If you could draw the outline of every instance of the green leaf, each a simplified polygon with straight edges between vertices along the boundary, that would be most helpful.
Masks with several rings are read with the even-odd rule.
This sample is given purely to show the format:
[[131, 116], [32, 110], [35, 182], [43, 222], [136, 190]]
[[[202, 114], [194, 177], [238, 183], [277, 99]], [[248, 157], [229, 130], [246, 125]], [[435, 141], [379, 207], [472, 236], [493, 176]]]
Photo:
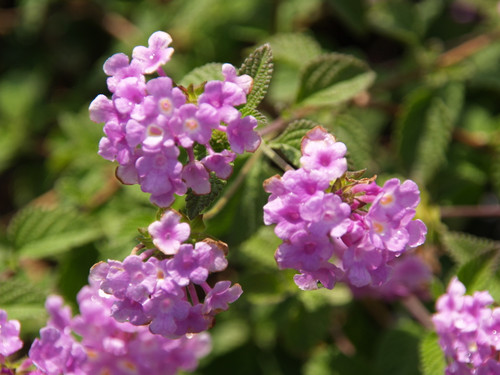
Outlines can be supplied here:
[[492, 167], [492, 179], [493, 183], [497, 196], [500, 196], [500, 144], [496, 146], [494, 150], [494, 154], [491, 161]]
[[311, 37], [305, 34], [297, 33], [284, 33], [282, 34], [275, 34], [268, 39], [268, 42], [271, 46], [273, 54], [273, 60], [282, 64], [286, 64], [294, 67], [299, 68], [307, 64], [311, 60], [317, 57], [322, 53], [321, 46]]
[[255, 109], [251, 108], [246, 108], [246, 107], [241, 110], [242, 116], [243, 117], [250, 115], [257, 119], [258, 124], [258, 128], [262, 128], [263, 127], [269, 123], [269, 119], [262, 113]]
[[463, 84], [450, 83], [440, 88], [436, 89], [421, 87], [415, 90], [404, 102], [402, 113], [396, 124], [396, 140], [401, 160], [405, 169], [411, 170], [411, 177], [419, 183], [428, 183], [446, 160], [446, 151], [451, 140], [451, 136], [457, 119], [462, 107], [463, 97]]
[[360, 35], [365, 34], [367, 30], [366, 18], [366, 14], [367, 6], [366, 2], [362, 0], [329, 0], [328, 2], [338, 16], [341, 21], [352, 30], [353, 33]]
[[469, 294], [476, 291], [488, 290], [496, 301], [500, 296], [500, 275], [498, 275], [500, 254], [498, 248], [475, 257], [460, 267], [456, 273], [458, 278], [466, 287]]
[[419, 339], [416, 327], [411, 326], [403, 329], [398, 328], [388, 331], [382, 338], [378, 344], [375, 365], [375, 374], [380, 375], [388, 374], [409, 375], [419, 375], [418, 364], [418, 349]]
[[253, 78], [253, 85], [251, 90], [247, 97], [247, 102], [243, 108], [255, 109], [262, 100], [267, 92], [271, 80], [273, 69], [273, 56], [271, 48], [269, 44], [265, 44], [258, 48], [246, 58], [239, 70], [239, 75], [247, 74]]
[[64, 252], [95, 240], [102, 236], [102, 229], [88, 220], [81, 214], [69, 208], [62, 208], [46, 209], [38, 207], [28, 207], [18, 213], [9, 225], [9, 237], [16, 251], [21, 255], [36, 258], [51, 256]]
[[210, 179], [211, 189], [210, 193], [203, 195], [196, 195], [193, 191], [189, 191], [186, 196], [186, 205], [185, 212], [189, 219], [193, 219], [200, 214], [205, 210], [209, 208], [223, 190], [227, 182], [224, 180], [217, 178], [214, 173], [210, 173]]
[[272, 174], [268, 163], [263, 162], [263, 158], [257, 156], [258, 158], [252, 166], [245, 178], [245, 182], [241, 194], [241, 199], [239, 211], [241, 216], [240, 221], [245, 223], [245, 227], [241, 229], [241, 232], [248, 236], [252, 235], [261, 225], [263, 220], [263, 207], [266, 203], [268, 199], [268, 195], [262, 188], [264, 181]]
[[24, 272], [18, 272], [13, 276], [3, 280], [0, 284], [0, 308], [6, 310], [10, 319], [16, 319], [21, 322], [23, 335], [36, 334], [40, 327], [45, 324], [47, 315], [44, 306], [46, 298], [51, 292], [51, 282], [50, 278], [46, 277], [40, 280], [32, 281]]
[[297, 167], [300, 165], [301, 149], [301, 142], [306, 133], [315, 127], [320, 125], [313, 121], [305, 119], [299, 119], [301, 120], [296, 120], [290, 123], [284, 131], [277, 137], [270, 142], [269, 146], [282, 153], [285, 158]]
[[274, 258], [274, 254], [277, 248], [282, 242], [275, 234], [272, 227], [266, 226], [262, 226], [247, 240], [240, 246], [239, 255], [252, 264], [276, 270], [277, 266]]
[[371, 150], [372, 144], [369, 140], [369, 135], [364, 126], [357, 120], [355, 118], [348, 115], [339, 115], [334, 117], [332, 128], [333, 129], [332, 133], [336, 136], [338, 141], [345, 143], [347, 147], [347, 158], [349, 166], [349, 170], [360, 170], [365, 168], [372, 169], [373, 167], [373, 158], [371, 154]]
[[430, 332], [421, 340], [419, 348], [420, 360], [420, 367], [422, 371], [422, 375], [440, 375], [444, 374], [446, 364], [443, 352], [438, 342], [438, 335], [434, 332]]
[[373, 26], [382, 32], [392, 37], [409, 44], [417, 44], [424, 32], [425, 24], [421, 17], [421, 15], [413, 3], [404, 0], [388, 0], [375, 2], [369, 6], [368, 19]]
[[299, 107], [308, 106], [329, 106], [338, 104], [349, 100], [358, 94], [366, 90], [373, 82], [375, 78], [375, 74], [365, 62], [352, 56], [334, 53], [329, 54], [324, 54], [313, 60], [308, 64], [302, 72], [300, 79], [300, 86], [297, 97], [296, 102]]
[[456, 262], [460, 265], [462, 265], [479, 256], [495, 249], [500, 250], [500, 242], [490, 240], [490, 239], [479, 237], [473, 235], [460, 232], [447, 231], [443, 234], [442, 239], [447, 251]]
[[249, 329], [248, 322], [236, 319], [229, 320], [226, 320], [220, 324], [217, 324], [217, 328], [212, 331], [213, 349], [212, 355], [217, 356], [222, 355], [244, 344], [248, 339], [250, 334]]
[[211, 80], [224, 80], [224, 77], [222, 73], [222, 63], [209, 63], [199, 67], [197, 67], [187, 74], [180, 80], [179, 85], [187, 87], [191, 84], [195, 86]]

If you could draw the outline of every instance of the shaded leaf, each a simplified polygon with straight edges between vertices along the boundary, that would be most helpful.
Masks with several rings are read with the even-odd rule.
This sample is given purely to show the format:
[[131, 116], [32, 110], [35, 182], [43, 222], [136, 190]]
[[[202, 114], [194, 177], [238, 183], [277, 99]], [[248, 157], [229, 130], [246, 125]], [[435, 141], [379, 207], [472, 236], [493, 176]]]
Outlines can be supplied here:
[[190, 190], [187, 194], [185, 199], [186, 203], [185, 212], [189, 219], [193, 219], [204, 211], [211, 206], [223, 190], [227, 182], [215, 176], [215, 174], [211, 172], [210, 177], [211, 190], [210, 193], [203, 195], [197, 195]]
[[447, 231], [443, 234], [442, 238], [447, 251], [456, 262], [460, 265], [462, 265], [477, 257], [490, 251], [496, 249], [500, 251], [500, 242], [489, 240], [491, 239], [484, 238], [461, 232]]
[[500, 253], [497, 249], [482, 254], [473, 258], [459, 268], [456, 273], [458, 278], [466, 287], [469, 294], [476, 291], [482, 291], [487, 290], [493, 297], [497, 301], [500, 297], [500, 289], [499, 262]]
[[74, 210], [67, 208], [62, 208], [46, 209], [38, 207], [27, 207], [16, 215], [9, 225], [9, 238], [13, 244], [14, 250], [21, 255], [36, 258], [51, 256], [67, 251], [75, 247], [94, 241], [102, 236], [102, 230], [97, 225], [93, 224], [82, 215]]
[[328, 2], [340, 19], [355, 33], [359, 35], [365, 34], [367, 30], [366, 17], [366, 11], [367, 9], [366, 2], [362, 0], [329, 0]]
[[253, 264], [257, 264], [261, 267], [266, 267], [275, 270], [277, 267], [274, 257], [274, 253], [279, 245], [281, 244], [281, 240], [275, 235], [273, 229], [268, 226], [262, 226], [247, 240], [240, 246], [239, 255], [240, 255]]
[[412, 329], [394, 329], [386, 333], [382, 338], [377, 346], [377, 351], [375, 365], [375, 373], [378, 375], [390, 374], [409, 375], [419, 375], [418, 362], [419, 364], [418, 351], [419, 337], [414, 327], [409, 327]]
[[444, 374], [446, 364], [443, 352], [438, 342], [438, 335], [434, 332], [429, 332], [421, 341], [419, 346], [420, 362], [420, 367], [422, 371], [422, 375], [440, 375]]
[[372, 25], [384, 33], [392, 37], [409, 44], [416, 44], [420, 39], [424, 31], [425, 25], [418, 10], [413, 3], [403, 0], [390, 0], [386, 1], [379, 1], [372, 4], [369, 8], [368, 19]]
[[417, 89], [404, 101], [402, 113], [397, 121], [396, 140], [399, 152], [404, 168], [411, 170], [411, 177], [421, 183], [428, 183], [446, 160], [446, 153], [456, 121], [461, 110], [463, 99], [463, 84], [450, 83], [438, 89], [423, 87]]
[[371, 155], [371, 144], [369, 141], [369, 135], [362, 124], [359, 121], [352, 117], [347, 115], [339, 115], [334, 118], [333, 127], [333, 133], [337, 138], [337, 140], [346, 144], [347, 148], [347, 152], [346, 156], [350, 170], [358, 170], [366, 168], [372, 169], [373, 159]]
[[334, 53], [322, 55], [310, 62], [302, 72], [300, 79], [300, 86], [296, 100], [297, 106], [328, 106], [338, 104], [351, 99], [358, 94], [366, 90], [373, 82], [375, 78], [375, 74], [365, 62], [352, 56]]
[[273, 53], [273, 59], [281, 64], [287, 64], [297, 68], [299, 68], [306, 64], [311, 60], [319, 56], [322, 52], [321, 47], [316, 40], [306, 34], [294, 33], [284, 33], [282, 34], [275, 34], [268, 39], [268, 43], [271, 45]]

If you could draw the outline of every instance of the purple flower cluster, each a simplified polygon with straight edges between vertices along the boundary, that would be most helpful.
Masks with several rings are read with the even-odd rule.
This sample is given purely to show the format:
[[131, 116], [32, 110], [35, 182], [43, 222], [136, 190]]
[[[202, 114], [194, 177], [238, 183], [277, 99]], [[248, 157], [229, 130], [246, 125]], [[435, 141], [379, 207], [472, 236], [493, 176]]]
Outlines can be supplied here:
[[[188, 224], [180, 222], [181, 215], [172, 210], [165, 212], [161, 219], [151, 224], [148, 229], [155, 245], [167, 258], [160, 260], [155, 257], [146, 258], [152, 253], [149, 249], [140, 255], [130, 255], [122, 262], [114, 260], [99, 263], [91, 269], [91, 279], [98, 283], [101, 290], [115, 298], [111, 310], [111, 315], [120, 322], [128, 322], [134, 325], [148, 325], [151, 332], [170, 338], [177, 338], [189, 333], [197, 333], [212, 327], [215, 314], [228, 309], [228, 304], [238, 299], [243, 291], [238, 284], [231, 286], [230, 281], [218, 281], [213, 288], [206, 282], [210, 273], [222, 271], [227, 267], [226, 253], [228, 248], [221, 242], [209, 239], [193, 244], [184, 242], [189, 238], [190, 228]], [[203, 302], [200, 301], [200, 294], [204, 294]]]
[[18, 350], [22, 347], [22, 343], [19, 337], [20, 325], [19, 321], [15, 320], [7, 320], [7, 313], [3, 310], [0, 309], [0, 360], [2, 360], [6, 357], [12, 354]]
[[[40, 330], [40, 338], [35, 340], [29, 352], [30, 359], [38, 370], [29, 374], [51, 375], [122, 374], [174, 374], [181, 370], [192, 370], [196, 368], [199, 359], [209, 353], [211, 345], [209, 335], [205, 333], [172, 339], [153, 334], [145, 327], [138, 327], [131, 324], [118, 322], [110, 316], [112, 307], [117, 299], [101, 292], [96, 284], [91, 282], [90, 286], [86, 286], [78, 293], [78, 301], [80, 308], [80, 315], [72, 317], [69, 308], [63, 306], [62, 298], [54, 296], [47, 298], [46, 307], [50, 315], [47, 326]], [[82, 340], [76, 340], [76, 334]]]
[[492, 308], [488, 307], [495, 301], [487, 291], [476, 292], [471, 296], [465, 294], [466, 288], [456, 277], [451, 280], [446, 293], [439, 298], [436, 303], [437, 312], [432, 319], [439, 337], [439, 342], [448, 360], [448, 365], [446, 369], [446, 375], [493, 375], [500, 374], [500, 363], [498, 359], [500, 354], [500, 307]]
[[388, 180], [381, 188], [371, 179], [354, 180], [346, 177], [347, 163], [345, 158], [346, 146], [321, 127], [316, 127], [307, 133], [301, 144], [302, 155], [300, 169], [285, 172], [283, 176], [273, 176], [264, 183], [265, 190], [271, 194], [268, 202], [264, 207], [264, 221], [267, 225], [276, 224], [275, 234], [284, 241], [276, 251], [275, 258], [280, 269], [291, 268], [300, 271], [293, 279], [301, 289], [316, 289], [318, 282], [330, 290], [338, 279], [356, 287], [379, 286], [387, 281], [391, 261], [411, 249], [420, 245], [425, 241], [426, 227], [420, 220], [413, 220], [419, 200], [419, 189], [411, 179], [402, 183], [397, 179]]
[[20, 325], [19, 321], [15, 320], [7, 320], [7, 314], [4, 310], [0, 309], [0, 368], [3, 369], [7, 357], [18, 351], [23, 345], [23, 344], [19, 337], [20, 329]]
[[[231, 163], [237, 155], [245, 151], [254, 152], [262, 141], [256, 131], [257, 121], [253, 116], [243, 117], [236, 107], [245, 104], [247, 96], [252, 87], [252, 78], [247, 75], [238, 76], [235, 67], [225, 63], [222, 68], [224, 81], [210, 81], [204, 84], [203, 92], [198, 96], [181, 87], [177, 87], [161, 67], [170, 60], [173, 50], [169, 45], [172, 39], [167, 33], [158, 31], [150, 35], [148, 47], [138, 46], [134, 48], [131, 62], [126, 54], [119, 53], [112, 56], [104, 63], [104, 72], [109, 76], [107, 80], [108, 89], [112, 94], [111, 99], [102, 94], [97, 96], [90, 105], [90, 118], [97, 123], [104, 122], [104, 135], [99, 145], [99, 153], [103, 158], [118, 162], [117, 176], [125, 184], [140, 184], [142, 191], [150, 193], [151, 202], [161, 207], [168, 207], [174, 201], [174, 194], [184, 195], [189, 187], [196, 195], [208, 194], [211, 189], [209, 175], [212, 171], [218, 178], [227, 179], [232, 172]], [[213, 130], [226, 133], [231, 150], [214, 151], [210, 144]], [[196, 144], [204, 146], [207, 155], [200, 160], [196, 159], [193, 149]], [[183, 164], [179, 159], [180, 147], [186, 150], [188, 161]], [[148, 80], [146, 76], [154, 73], [159, 75]]]

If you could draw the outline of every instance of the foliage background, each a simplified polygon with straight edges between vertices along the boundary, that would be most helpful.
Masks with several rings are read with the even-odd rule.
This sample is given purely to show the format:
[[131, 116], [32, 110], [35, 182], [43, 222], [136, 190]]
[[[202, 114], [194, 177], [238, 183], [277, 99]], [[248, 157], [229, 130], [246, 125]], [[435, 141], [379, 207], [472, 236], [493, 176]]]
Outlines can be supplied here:
[[[120, 186], [114, 178], [114, 166], [96, 154], [102, 128], [88, 120], [88, 104], [99, 93], [108, 94], [101, 65], [115, 51], [130, 54], [134, 45], [144, 45], [152, 32], [163, 29], [172, 35], [176, 52], [166, 69], [178, 81], [194, 68], [213, 61], [240, 64], [255, 47], [270, 42], [274, 57], [274, 73], [267, 97], [259, 108], [271, 123], [265, 132], [270, 146], [290, 157], [290, 142], [270, 139], [296, 117], [321, 122], [348, 146], [350, 167], [384, 179], [395, 176], [415, 179], [421, 188], [423, 200], [418, 216], [429, 226], [428, 242], [418, 251], [435, 275], [422, 306], [431, 313], [435, 298], [443, 291], [451, 275], [458, 274], [470, 291], [486, 289], [500, 302], [500, 279], [497, 271], [500, 234], [498, 202], [500, 194], [500, 19], [497, 1], [435, 0], [235, 0], [128, 0], [2, 0], [0, 12], [0, 306], [23, 323], [23, 339], [29, 344], [45, 321], [43, 303], [48, 293], [60, 293], [76, 310], [75, 294], [86, 282], [89, 267], [99, 260], [124, 258], [137, 243], [138, 227], [148, 226], [157, 212], [137, 186]], [[268, 198], [261, 188], [262, 181], [280, 170], [262, 154], [252, 159], [244, 155], [235, 164], [245, 177], [225, 206], [208, 220], [209, 232], [230, 244], [229, 267], [224, 276], [243, 286], [244, 294], [218, 321], [213, 330], [214, 350], [200, 365], [197, 374], [360, 374], [442, 374], [443, 363], [434, 335], [418, 321], [426, 318], [407, 301], [355, 300], [348, 289], [340, 285], [332, 291], [300, 292], [292, 282], [292, 272], [278, 272], [272, 255], [279, 242], [270, 229], [262, 226], [262, 206]], [[309, 85], [311, 65], [327, 53], [339, 53], [361, 60], [370, 76], [334, 76], [321, 103], [306, 100], [318, 89]]]

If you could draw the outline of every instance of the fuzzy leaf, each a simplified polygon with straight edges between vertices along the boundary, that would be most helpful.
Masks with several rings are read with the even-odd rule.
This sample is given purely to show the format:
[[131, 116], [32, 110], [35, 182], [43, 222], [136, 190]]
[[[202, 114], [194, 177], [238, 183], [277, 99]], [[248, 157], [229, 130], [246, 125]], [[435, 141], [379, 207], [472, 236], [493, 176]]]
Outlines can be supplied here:
[[294, 165], [298, 167], [300, 165], [301, 149], [301, 145], [302, 139], [308, 131], [319, 125], [313, 121], [304, 119], [293, 121], [288, 125], [284, 132], [274, 139], [269, 145], [275, 150], [280, 152]]
[[359, 121], [352, 117], [347, 115], [339, 115], [335, 117], [332, 129], [333, 129], [332, 133], [336, 136], [338, 141], [345, 143], [347, 147], [347, 158], [350, 170], [359, 170], [373, 167], [373, 159], [371, 156], [371, 144], [369, 141], [368, 134], [363, 125]]
[[322, 55], [310, 62], [302, 72], [301, 77], [300, 86], [296, 101], [298, 106], [329, 106], [341, 103], [349, 100], [369, 87], [373, 82], [375, 78], [375, 73], [370, 69], [366, 63], [352, 56], [334, 53]]
[[446, 151], [451, 140], [451, 135], [462, 106], [463, 98], [463, 85], [452, 83], [438, 89], [432, 89], [424, 87], [415, 90], [404, 103], [402, 113], [397, 122], [397, 131], [396, 135], [399, 152], [404, 168], [411, 170], [411, 177], [419, 183], [428, 183], [446, 159]]
[[185, 200], [186, 204], [185, 212], [189, 219], [193, 219], [203, 212], [206, 209], [215, 201], [224, 188], [227, 182], [216, 177], [215, 174], [211, 173], [210, 176], [211, 189], [210, 193], [203, 195], [197, 195], [190, 191], [188, 193]]
[[495, 148], [491, 163], [492, 163], [492, 178], [494, 187], [498, 197], [499, 195], [500, 197], [500, 145], [497, 145]]
[[469, 294], [476, 291], [488, 290], [496, 301], [500, 296], [500, 280], [498, 272], [499, 268], [499, 262], [500, 252], [496, 249], [477, 256], [473, 258], [458, 269], [456, 273], [458, 278], [466, 287]]
[[411, 375], [419, 375], [418, 366], [418, 335], [415, 328], [411, 326], [411, 330], [405, 329], [394, 329], [387, 332], [383, 335], [377, 346], [377, 351], [376, 360], [374, 366], [376, 375], [390, 374]]
[[102, 236], [102, 230], [96, 225], [87, 220], [84, 216], [73, 210], [64, 208], [46, 209], [35, 207], [28, 207], [17, 214], [10, 224], [8, 230], [10, 239], [13, 244], [15, 250], [21, 255], [36, 258], [51, 256], [64, 252], [95, 240]]
[[371, 4], [368, 14], [368, 19], [373, 26], [388, 35], [409, 44], [416, 44], [419, 40], [424, 31], [425, 24], [415, 6], [410, 2], [403, 0], [389, 0]]
[[268, 39], [268, 43], [271, 45], [273, 53], [273, 57], [275, 61], [299, 68], [303, 66], [313, 59], [317, 57], [321, 54], [321, 46], [312, 38], [306, 34], [292, 33], [284, 33], [282, 34], [277, 34]]
[[265, 44], [258, 48], [246, 58], [239, 70], [239, 75], [247, 74], [253, 78], [253, 86], [251, 91], [247, 97], [247, 102], [243, 108], [253, 109], [257, 107], [264, 97], [267, 92], [271, 80], [273, 69], [273, 56], [271, 48], [269, 44]]
[[179, 84], [187, 88], [191, 84], [196, 86], [205, 82], [213, 80], [224, 80], [224, 77], [222, 73], [222, 63], [209, 63], [194, 69], [183, 77], [180, 81]]
[[447, 251], [456, 262], [460, 265], [462, 265], [482, 254], [495, 249], [500, 250], [500, 242], [493, 241], [485, 238], [473, 236], [474, 235], [458, 232], [448, 231], [443, 234], [443, 241]]
[[361, 0], [329, 0], [328, 2], [338, 16], [341, 20], [347, 26], [356, 34], [360, 35], [364, 34], [367, 30], [366, 19], [366, 11], [367, 5], [365, 1]]
[[422, 375], [440, 375], [444, 374], [445, 367], [446, 365], [444, 355], [440, 346], [438, 342], [438, 335], [434, 332], [430, 332], [421, 340], [419, 348], [420, 360], [420, 366], [422, 370]]
[[261, 128], [268, 124], [269, 122], [268, 118], [262, 113], [255, 109], [249, 108], [244, 107], [241, 111], [242, 115], [242, 117], [248, 116], [252, 116], [257, 119], [258, 124], [258, 128]]

